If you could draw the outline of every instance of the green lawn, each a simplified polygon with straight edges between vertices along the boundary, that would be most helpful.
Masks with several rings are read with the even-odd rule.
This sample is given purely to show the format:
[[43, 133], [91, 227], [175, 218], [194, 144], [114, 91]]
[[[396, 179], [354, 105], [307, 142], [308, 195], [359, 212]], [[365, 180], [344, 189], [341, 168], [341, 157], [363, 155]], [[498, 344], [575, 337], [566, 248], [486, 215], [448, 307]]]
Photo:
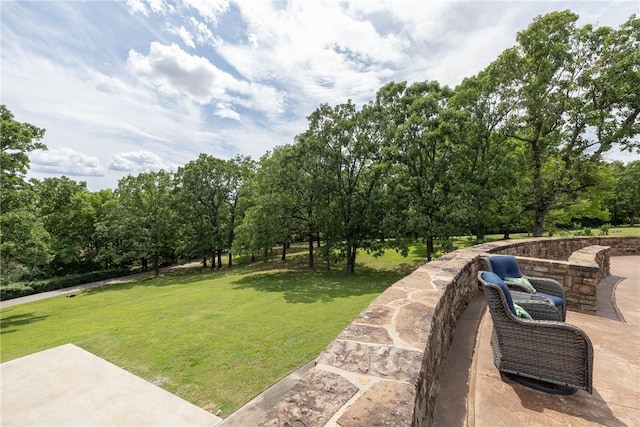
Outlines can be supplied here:
[[360, 311], [387, 287], [424, 262], [424, 251], [414, 248], [406, 259], [391, 251], [381, 258], [358, 254], [357, 275], [347, 276], [340, 267], [328, 272], [321, 265], [313, 272], [299, 266], [305, 254], [295, 254], [286, 262], [259, 263], [217, 271], [195, 269], [144, 280], [81, 292], [72, 298], [63, 296], [4, 309], [1, 313], [1, 341], [0, 360], [6, 361], [66, 343], [73, 343], [176, 394], [197, 405], [219, 408], [224, 418], [262, 390], [320, 353]]

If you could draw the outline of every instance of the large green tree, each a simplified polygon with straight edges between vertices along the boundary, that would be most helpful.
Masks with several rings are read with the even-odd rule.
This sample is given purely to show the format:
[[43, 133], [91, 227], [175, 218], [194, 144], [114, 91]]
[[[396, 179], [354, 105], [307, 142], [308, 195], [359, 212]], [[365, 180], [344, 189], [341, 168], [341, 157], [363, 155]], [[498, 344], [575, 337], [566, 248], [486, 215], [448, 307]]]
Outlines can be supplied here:
[[380, 250], [378, 241], [381, 236], [381, 227], [385, 213], [383, 206], [382, 155], [381, 157], [382, 140], [381, 135], [373, 120], [374, 116], [369, 107], [358, 110], [352, 101], [332, 107], [326, 104], [322, 105], [309, 116], [309, 129], [298, 137], [299, 143], [315, 157], [314, 161], [322, 166], [318, 176], [314, 177], [315, 183], [312, 188], [321, 189], [320, 198], [323, 212], [319, 216], [319, 227], [325, 241], [325, 256], [331, 258], [337, 255], [347, 261], [347, 273], [354, 273], [357, 249]]
[[29, 152], [36, 150], [46, 150], [46, 145], [41, 141], [46, 131], [31, 124], [17, 121], [11, 111], [4, 105], [0, 105], [0, 260], [3, 280], [17, 280], [31, 277], [47, 264], [51, 258], [48, 234], [36, 213], [36, 195], [25, 177], [30, 165]]
[[450, 216], [453, 200], [451, 167], [452, 155], [452, 141], [450, 137], [455, 123], [451, 117], [447, 117], [445, 111], [447, 101], [453, 94], [452, 90], [435, 82], [420, 82], [410, 85], [403, 83], [388, 83], [378, 91], [376, 99], [377, 118], [381, 123], [383, 136], [387, 147], [385, 156], [393, 165], [392, 175], [401, 176], [407, 186], [396, 190], [409, 195], [404, 204], [405, 208], [411, 212], [411, 232], [425, 239], [427, 247], [427, 257], [430, 261], [435, 252], [434, 243], [436, 238], [450, 236], [452, 232]]
[[464, 80], [455, 90], [454, 94], [447, 103], [446, 117], [456, 129], [450, 136], [453, 143], [450, 167], [455, 187], [451, 202], [459, 206], [458, 212], [463, 212], [451, 218], [461, 221], [456, 228], [463, 234], [474, 233], [478, 241], [482, 241], [487, 232], [500, 230], [508, 237], [510, 231], [518, 226], [523, 202], [521, 189], [519, 185], [523, 160], [523, 151], [505, 136], [502, 130], [506, 119], [513, 109], [508, 96], [500, 96], [511, 90], [502, 84], [504, 70], [494, 66], [486, 69], [476, 76]]
[[511, 90], [504, 102], [515, 104], [505, 129], [508, 136], [520, 142], [526, 148], [528, 176], [527, 209], [534, 214], [534, 236], [542, 236], [545, 219], [550, 210], [571, 204], [578, 193], [593, 184], [593, 172], [602, 155], [618, 143], [629, 149], [637, 148], [639, 143], [632, 138], [638, 133], [637, 117], [639, 105], [637, 91], [633, 90], [631, 96], [624, 93], [638, 82], [638, 22], [634, 17], [618, 31], [605, 28], [594, 30], [591, 26], [577, 27], [578, 16], [569, 11], [551, 13], [537, 18], [527, 29], [518, 33], [516, 46], [503, 52], [493, 65], [510, 71], [505, 76], [505, 83]]

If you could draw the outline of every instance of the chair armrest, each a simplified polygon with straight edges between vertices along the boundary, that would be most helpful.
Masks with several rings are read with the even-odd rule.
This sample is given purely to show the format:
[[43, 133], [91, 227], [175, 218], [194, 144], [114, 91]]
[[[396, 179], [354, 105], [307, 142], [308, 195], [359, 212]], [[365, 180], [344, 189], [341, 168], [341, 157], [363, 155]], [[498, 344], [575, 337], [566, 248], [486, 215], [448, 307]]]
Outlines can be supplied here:
[[560, 314], [552, 302], [547, 298], [538, 296], [525, 292], [512, 291], [512, 297], [515, 303], [522, 307], [535, 320], [540, 320], [561, 321], [563, 320]]
[[525, 287], [519, 284], [512, 282], [505, 282], [510, 290], [513, 292], [520, 292], [531, 294]]
[[565, 294], [563, 286], [557, 281], [549, 278], [531, 277], [527, 276], [527, 278], [537, 291], [560, 297], [565, 299]]

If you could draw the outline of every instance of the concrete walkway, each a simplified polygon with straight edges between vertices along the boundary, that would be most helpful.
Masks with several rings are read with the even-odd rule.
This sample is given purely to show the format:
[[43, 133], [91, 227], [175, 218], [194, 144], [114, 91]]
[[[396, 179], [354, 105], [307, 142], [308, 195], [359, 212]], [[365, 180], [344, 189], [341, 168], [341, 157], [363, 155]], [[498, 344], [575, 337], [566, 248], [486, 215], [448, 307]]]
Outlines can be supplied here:
[[581, 390], [572, 395], [566, 396], [551, 395], [530, 389], [502, 377], [493, 364], [490, 342], [492, 323], [488, 310], [483, 317], [478, 332], [470, 379], [466, 421], [464, 426], [491, 427], [520, 425], [535, 426], [640, 426], [640, 257], [634, 256], [611, 257], [611, 276], [601, 282], [597, 314], [591, 315], [568, 311], [566, 321], [583, 329], [591, 339], [594, 348], [593, 395]]
[[68, 344], [0, 364], [0, 425], [5, 426], [150, 426], [215, 426], [223, 420], [206, 411], [72, 344]]
[[[126, 276], [87, 283], [51, 291], [43, 292], [27, 296], [0, 301], [0, 309], [23, 304], [44, 299], [65, 295], [84, 290], [102, 287], [107, 285], [125, 283], [154, 276], [155, 272], [153, 270], [145, 272], [137, 273]], [[199, 262], [193, 262], [189, 263], [161, 268], [160, 273], [170, 272], [176, 270], [186, 268], [193, 268], [202, 264]]]

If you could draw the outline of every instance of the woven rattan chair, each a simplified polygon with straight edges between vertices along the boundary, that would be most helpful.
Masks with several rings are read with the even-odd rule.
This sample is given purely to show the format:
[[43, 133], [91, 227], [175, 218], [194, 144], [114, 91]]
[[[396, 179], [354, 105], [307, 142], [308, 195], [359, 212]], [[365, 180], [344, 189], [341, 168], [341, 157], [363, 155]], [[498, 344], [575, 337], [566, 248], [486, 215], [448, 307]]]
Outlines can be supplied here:
[[[525, 276], [536, 290], [535, 295], [545, 297], [551, 299], [559, 312], [563, 321], [566, 317], [566, 301], [564, 288], [560, 283], [553, 279], [540, 277], [535, 277]], [[520, 270], [515, 257], [510, 255], [493, 255], [482, 257], [485, 270], [496, 273], [501, 279], [525, 277]], [[529, 293], [527, 289], [515, 283], [507, 283], [510, 289], [514, 292], [514, 296], [519, 295], [515, 292], [524, 292]], [[523, 298], [520, 294], [516, 299]]]
[[[558, 315], [549, 302], [533, 302], [518, 299], [517, 304], [524, 308], [534, 320], [526, 320], [516, 317], [510, 290], [496, 274], [489, 272], [479, 272], [478, 278], [487, 301], [494, 326], [491, 342], [495, 365], [500, 372], [522, 384], [546, 392], [558, 394], [571, 394], [580, 388], [592, 394], [593, 347], [587, 335], [577, 327], [560, 321], [546, 320]], [[546, 303], [546, 308], [534, 311], [533, 306], [543, 307]]]

